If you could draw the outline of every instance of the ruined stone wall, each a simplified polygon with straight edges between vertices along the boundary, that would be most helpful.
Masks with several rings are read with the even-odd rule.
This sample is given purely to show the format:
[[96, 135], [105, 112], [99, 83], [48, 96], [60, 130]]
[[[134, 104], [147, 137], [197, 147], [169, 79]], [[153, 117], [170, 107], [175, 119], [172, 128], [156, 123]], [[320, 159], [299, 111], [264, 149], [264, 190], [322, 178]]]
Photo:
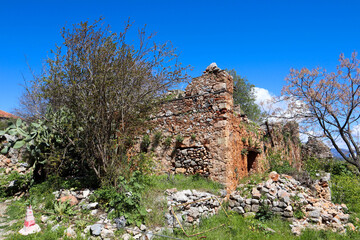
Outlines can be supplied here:
[[164, 172], [191, 174], [201, 174], [226, 185], [229, 191], [235, 189], [239, 179], [254, 172], [263, 171], [268, 167], [265, 155], [266, 146], [262, 140], [265, 132], [234, 110], [233, 97], [233, 79], [227, 72], [219, 69], [215, 64], [211, 64], [201, 77], [195, 78], [186, 88], [184, 97], [171, 100], [162, 104], [158, 113], [152, 120], [154, 126], [150, 134], [153, 140], [155, 135], [161, 136], [160, 142], [151, 146], [158, 169]]
[[170, 171], [178, 173], [193, 174], [198, 173], [202, 175], [207, 176], [216, 181], [226, 183], [226, 165], [227, 161], [230, 157], [229, 152], [229, 143], [227, 133], [229, 115], [233, 105], [232, 93], [233, 89], [233, 82], [231, 76], [216, 67], [211, 68], [210, 66], [202, 76], [194, 79], [187, 87], [185, 93], [185, 97], [169, 101], [163, 104], [159, 113], [153, 120], [155, 127], [152, 132], [161, 132], [163, 136], [162, 139], [167, 144], [161, 144], [154, 150], [156, 158], [164, 171]]
[[301, 144], [299, 136], [299, 126], [297, 122], [291, 121], [290, 122], [268, 123], [264, 125], [265, 130], [264, 141], [264, 145], [267, 156], [274, 154], [281, 154], [282, 158], [286, 160], [294, 167], [301, 170], [302, 165]]

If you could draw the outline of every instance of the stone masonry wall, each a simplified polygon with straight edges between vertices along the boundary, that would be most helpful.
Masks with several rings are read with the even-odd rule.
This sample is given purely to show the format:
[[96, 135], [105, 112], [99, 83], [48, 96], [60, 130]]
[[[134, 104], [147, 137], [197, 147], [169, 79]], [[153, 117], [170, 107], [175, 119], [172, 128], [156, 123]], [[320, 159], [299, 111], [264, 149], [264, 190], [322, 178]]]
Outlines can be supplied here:
[[288, 122], [266, 123], [264, 127], [265, 129], [264, 146], [267, 156], [278, 153], [294, 167], [301, 170], [302, 165], [301, 144], [299, 134], [299, 127], [298, 123], [293, 121]]
[[246, 116], [242, 116], [235, 110], [233, 100], [233, 79], [226, 71], [219, 69], [213, 62], [206, 70], [202, 76], [196, 78], [187, 86], [183, 97], [170, 100], [162, 104], [158, 113], [152, 120], [154, 128], [150, 132], [152, 140], [156, 134], [161, 136], [161, 142], [152, 147], [158, 169], [164, 172], [173, 173], [198, 174], [208, 177], [213, 180], [225, 184], [229, 191], [235, 189], [239, 179], [253, 172], [264, 171], [267, 166], [262, 139], [265, 132], [247, 120]]

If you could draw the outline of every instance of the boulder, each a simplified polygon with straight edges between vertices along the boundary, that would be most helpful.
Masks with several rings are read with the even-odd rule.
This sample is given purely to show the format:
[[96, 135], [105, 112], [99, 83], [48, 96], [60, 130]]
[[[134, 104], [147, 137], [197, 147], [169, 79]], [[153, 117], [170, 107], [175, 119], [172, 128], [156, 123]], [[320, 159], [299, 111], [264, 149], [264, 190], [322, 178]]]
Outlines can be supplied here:
[[100, 236], [101, 232], [102, 232], [103, 226], [102, 224], [94, 224], [90, 226], [90, 231], [91, 235], [96, 236]]
[[78, 201], [76, 197], [72, 195], [67, 195], [69, 196], [64, 196], [59, 199], [59, 201], [63, 203], [64, 202], [69, 201], [70, 205], [73, 206], [78, 204]]

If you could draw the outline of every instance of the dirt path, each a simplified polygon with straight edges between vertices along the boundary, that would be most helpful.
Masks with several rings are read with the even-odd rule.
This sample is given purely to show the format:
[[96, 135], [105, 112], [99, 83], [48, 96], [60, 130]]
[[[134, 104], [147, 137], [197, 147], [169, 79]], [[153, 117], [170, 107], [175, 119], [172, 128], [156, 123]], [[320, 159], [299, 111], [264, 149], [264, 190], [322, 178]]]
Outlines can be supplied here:
[[6, 212], [7, 207], [8, 203], [4, 202], [0, 202], [0, 240], [6, 239], [4, 238], [12, 232], [4, 230], [4, 227], [13, 224], [14, 221], [10, 221], [7, 219]]

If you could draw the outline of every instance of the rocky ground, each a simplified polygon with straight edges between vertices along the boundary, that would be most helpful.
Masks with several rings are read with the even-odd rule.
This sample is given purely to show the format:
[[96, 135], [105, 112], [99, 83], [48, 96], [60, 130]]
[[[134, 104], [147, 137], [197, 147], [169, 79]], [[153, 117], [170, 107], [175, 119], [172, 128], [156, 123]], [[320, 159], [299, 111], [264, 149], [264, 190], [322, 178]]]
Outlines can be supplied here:
[[[300, 235], [303, 230], [307, 228], [320, 230], [322, 229], [336, 231], [342, 233], [348, 230], [355, 230], [354, 224], [349, 223], [349, 216], [347, 207], [343, 204], [335, 204], [331, 202], [331, 195], [329, 183], [330, 175], [326, 174], [310, 186], [305, 186], [290, 176], [271, 172], [266, 180], [255, 185], [247, 184], [239, 185], [238, 190], [229, 194], [224, 190], [217, 195], [192, 189], [179, 191], [175, 188], [167, 190], [163, 193], [167, 202], [167, 210], [163, 217], [165, 226], [150, 228], [143, 224], [139, 227], [130, 227], [126, 225], [126, 219], [122, 217], [109, 220], [109, 213], [100, 208], [99, 203], [90, 201], [93, 190], [87, 189], [76, 190], [63, 189], [53, 192], [57, 203], [69, 204], [76, 213], [73, 217], [73, 222], [82, 220], [81, 212], [85, 212], [92, 217], [92, 221], [84, 225], [81, 235], [85, 238], [90, 235], [92, 239], [116, 239], [116, 231], [120, 229], [126, 230], [121, 236], [122, 239], [152, 239], [157, 235], [168, 234], [172, 232], [174, 228], [179, 228], [179, 222], [184, 227], [198, 225], [202, 219], [207, 218], [219, 213], [224, 203], [228, 202], [229, 207], [225, 209], [246, 216], [254, 216], [260, 212], [265, 210], [280, 216], [290, 222], [291, 231], [296, 235]], [[78, 227], [73, 224], [64, 224], [53, 216], [44, 213], [40, 220], [45, 227], [49, 225], [53, 231], [62, 226], [65, 230], [64, 234], [69, 237], [76, 237]], [[7, 200], [0, 203], [0, 240], [11, 233], [4, 230], [4, 227], [12, 225], [18, 220], [10, 221], [6, 215], [6, 209], [12, 200]], [[26, 174], [28, 167], [20, 163], [14, 163], [0, 155], [0, 167], [6, 169], [2, 174], [8, 174], [12, 171], [16, 171], [20, 174]], [[21, 195], [17, 194], [15, 199], [19, 199]], [[15, 184], [11, 182], [7, 185]]]

